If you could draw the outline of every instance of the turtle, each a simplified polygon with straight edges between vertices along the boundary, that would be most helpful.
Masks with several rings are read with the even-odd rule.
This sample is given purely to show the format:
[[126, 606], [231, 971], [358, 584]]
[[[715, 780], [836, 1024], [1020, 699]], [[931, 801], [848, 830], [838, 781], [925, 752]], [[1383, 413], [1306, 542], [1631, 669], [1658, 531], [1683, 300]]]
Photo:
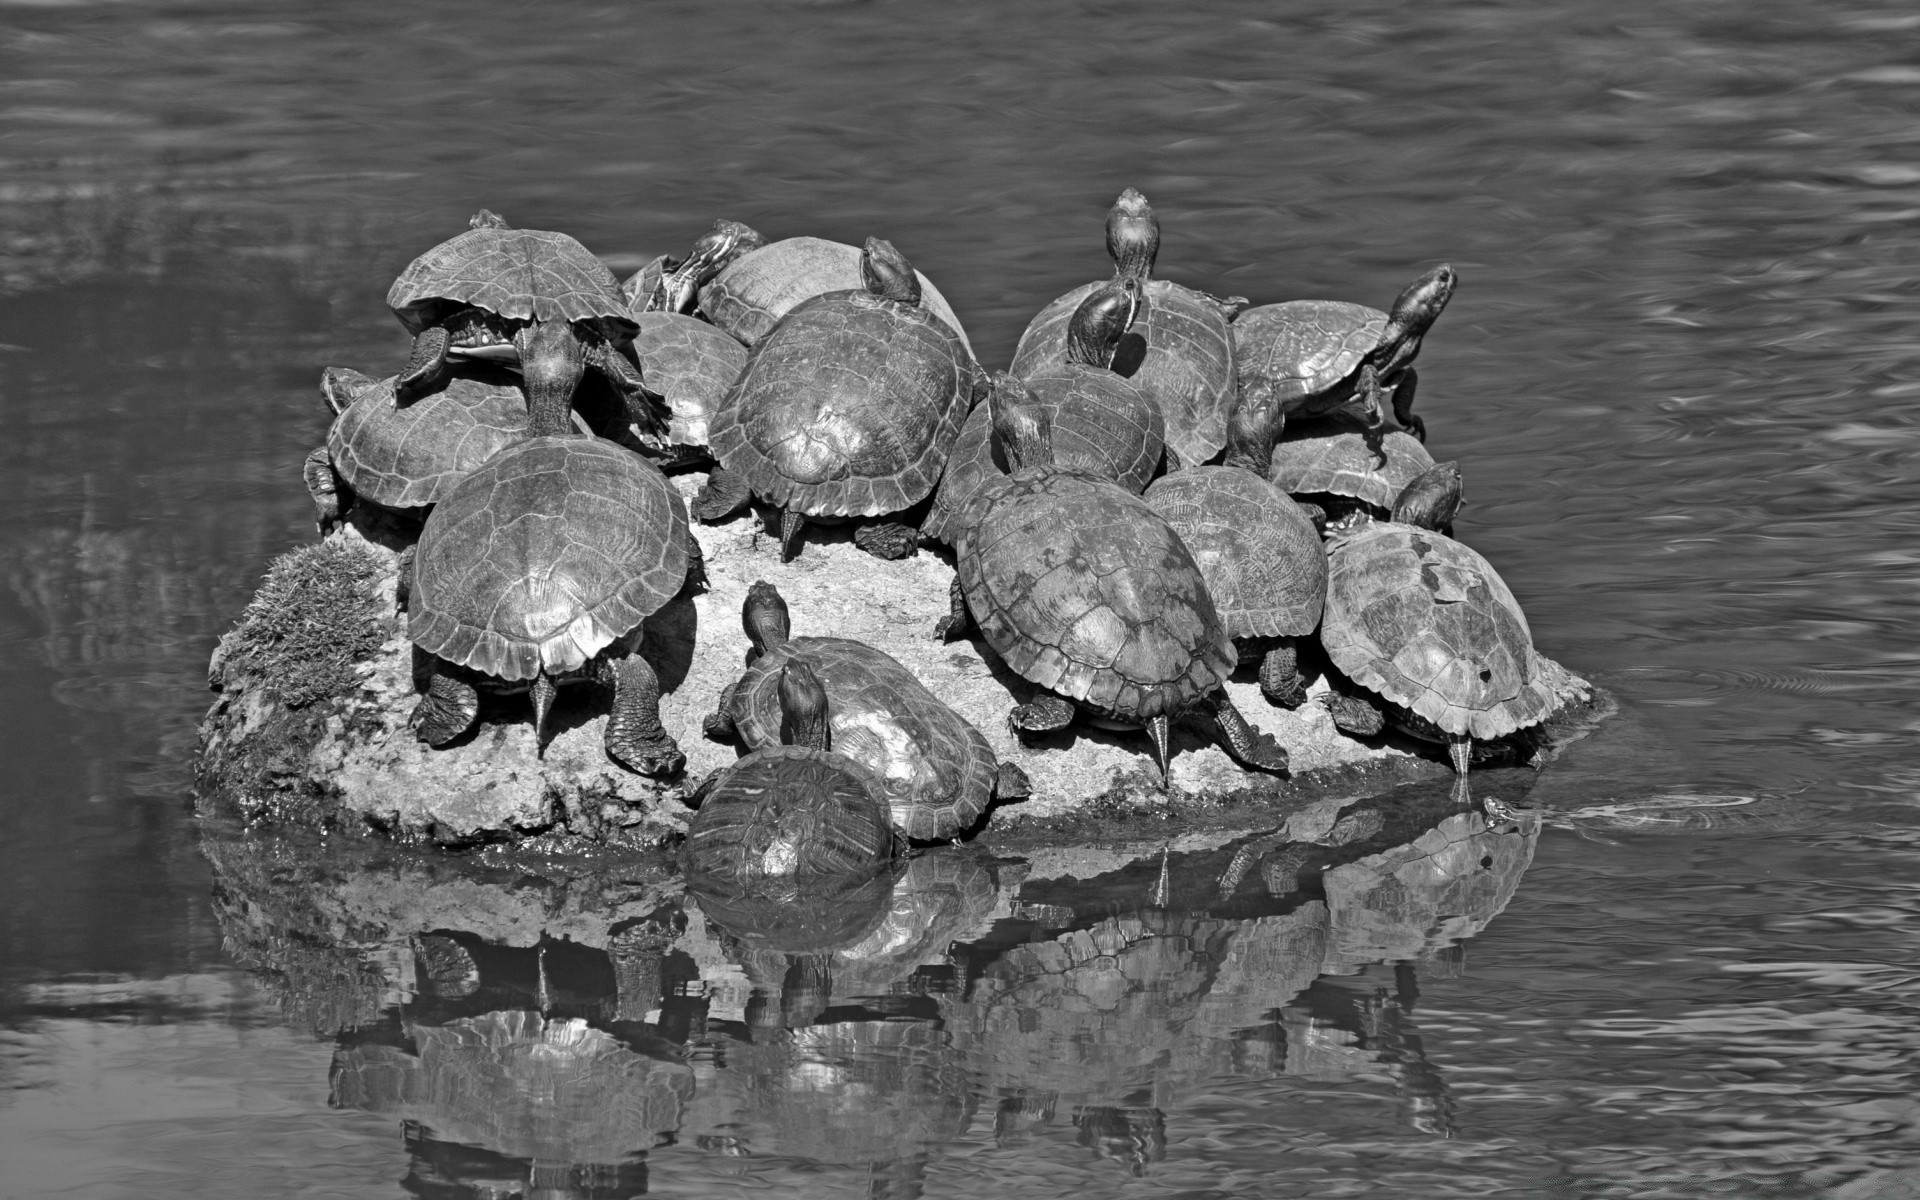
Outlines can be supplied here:
[[[1107, 217], [1107, 247], [1115, 265], [1115, 278], [1133, 278], [1142, 286], [1146, 309], [1138, 346], [1123, 346], [1114, 368], [1132, 379], [1163, 409], [1169, 460], [1195, 466], [1211, 460], [1226, 444], [1226, 419], [1235, 395], [1234, 344], [1229, 325], [1242, 302], [1238, 298], [1223, 300], [1168, 281], [1149, 279], [1159, 248], [1160, 226], [1146, 197], [1130, 187], [1116, 200]], [[1035, 316], [1021, 336], [1009, 370], [1023, 380], [1056, 367], [1067, 357], [1069, 322], [1078, 305], [1103, 283], [1085, 284], [1054, 300]]]
[[1346, 678], [1385, 702], [1379, 706], [1351, 691], [1330, 693], [1323, 700], [1340, 729], [1365, 736], [1379, 733], [1385, 720], [1415, 737], [1445, 745], [1456, 772], [1464, 778], [1469, 769], [1474, 739], [1495, 739], [1541, 722], [1560, 706], [1563, 672], [1536, 653], [1522, 608], [1491, 565], [1474, 550], [1435, 531], [1458, 507], [1461, 485], [1457, 463], [1440, 463], [1407, 486], [1389, 522], [1357, 512], [1329, 526], [1328, 595], [1319, 638], [1331, 661]]
[[[412, 261], [390, 288], [386, 303], [415, 338], [410, 358], [396, 385], [403, 399], [429, 388], [444, 373], [450, 353], [518, 363], [526, 379], [530, 410], [540, 402], [535, 394], [549, 388], [570, 399], [585, 366], [592, 366], [646, 415], [640, 425], [665, 424], [665, 412], [645, 389], [640, 371], [622, 352], [637, 330], [611, 271], [576, 240], [564, 233], [510, 228], [500, 216], [483, 209], [471, 219], [469, 230], [430, 249]], [[571, 351], [552, 337], [535, 346], [532, 331], [551, 325], [570, 332]]]
[[984, 735], [926, 688], [912, 672], [891, 655], [859, 641], [835, 637], [790, 637], [789, 607], [774, 585], [763, 580], [751, 584], [742, 608], [743, 625], [752, 644], [748, 671], [725, 691], [704, 725], [709, 737], [736, 738], [749, 750], [779, 744], [782, 718], [778, 681], [789, 662], [804, 662], [827, 690], [834, 748], [870, 770], [880, 780], [895, 830], [915, 841], [951, 840], [974, 825], [994, 799], [1008, 800], [1031, 795], [1030, 783], [1017, 765], [999, 762]]
[[[1045, 406], [1051, 421], [1057, 461], [1092, 469], [1138, 495], [1161, 467], [1165, 446], [1165, 423], [1160, 408], [1131, 382], [1109, 369], [1116, 346], [1139, 309], [1139, 286], [1133, 279], [1118, 279], [1089, 295], [1073, 316], [1067, 360], [1021, 381], [1004, 372], [994, 376], [992, 387], [1018, 389], [1020, 402]], [[950, 545], [957, 541], [960, 515], [983, 479], [1007, 473], [1004, 449], [993, 443], [990, 405], [976, 404], [962, 428], [922, 531]]]
[[663, 396], [670, 413], [664, 447], [656, 449], [641, 441], [642, 447], [668, 468], [699, 466], [712, 460], [707, 448], [708, 422], [745, 366], [748, 351], [738, 342], [708, 323], [681, 313], [650, 311], [635, 314], [639, 331], [632, 344], [648, 388]]
[[638, 649], [643, 621], [679, 593], [704, 581], [701, 559], [680, 497], [657, 467], [604, 439], [547, 432], [561, 415], [549, 409], [535, 411], [535, 435], [500, 452], [462, 479], [435, 507], [421, 532], [405, 586], [409, 635], [418, 650], [417, 684], [424, 693], [411, 719], [418, 737], [441, 747], [468, 729], [478, 716], [478, 689], [531, 690], [537, 747], [543, 750], [545, 722], [559, 683], [589, 680], [612, 685], [614, 696], [604, 744], [612, 761], [644, 774], [663, 778], [677, 773], [685, 760], [658, 720], [658, 677]]
[[[781, 548], [783, 562], [801, 553], [801, 532], [809, 518], [872, 517], [908, 509], [931, 493], [984, 378], [960, 339], [924, 308], [912, 266], [890, 243], [870, 237], [861, 261], [866, 287], [813, 297], [793, 308], [753, 350], [739, 379], [709, 423], [709, 443], [720, 464], [694, 502], [694, 515], [707, 520], [723, 518], [746, 502], [750, 493], [781, 507]], [[903, 558], [917, 549], [918, 530], [899, 521], [863, 524], [855, 533], [855, 544], [881, 558]]]
[[302, 472], [316, 507], [316, 523], [324, 536], [359, 502], [418, 520], [464, 476], [500, 450], [529, 436], [529, 417], [525, 396], [511, 380], [481, 365], [455, 367], [438, 389], [405, 405], [398, 400], [397, 376], [378, 381], [351, 368], [329, 367], [323, 372], [321, 390], [336, 415], [325, 445], [310, 452]]
[[1340, 413], [1356, 416], [1365, 428], [1368, 448], [1380, 456], [1379, 437], [1386, 429], [1381, 397], [1391, 393], [1395, 421], [1425, 442], [1425, 421], [1411, 412], [1418, 375], [1411, 367], [1425, 333], [1447, 305], [1458, 280], [1452, 266], [1443, 263], [1422, 275], [1399, 294], [1389, 314], [1359, 304], [1321, 300], [1301, 300], [1253, 307], [1241, 312], [1232, 325], [1237, 389], [1271, 396], [1278, 404], [1283, 422], [1290, 413], [1308, 417]]
[[1242, 662], [1258, 660], [1261, 691], [1271, 703], [1293, 709], [1306, 700], [1304, 683], [1297, 669], [1296, 639], [1311, 634], [1319, 623], [1326, 594], [1326, 556], [1313, 521], [1298, 504], [1266, 478], [1274, 428], [1280, 420], [1271, 401], [1254, 400], [1242, 394], [1230, 418], [1227, 454], [1223, 465], [1195, 467], [1165, 475], [1146, 488], [1143, 499], [1173, 527], [1194, 558]]
[[1378, 456], [1369, 448], [1365, 435], [1358, 432], [1326, 432], [1278, 441], [1273, 448], [1268, 478], [1284, 491], [1305, 503], [1313, 503], [1336, 518], [1360, 506], [1377, 516], [1385, 516], [1408, 485], [1436, 464], [1424, 447], [1412, 434], [1395, 430], [1382, 434]]
[[688, 877], [744, 885], [770, 879], [819, 875], [860, 876], [885, 868], [893, 860], [894, 840], [881, 781], [867, 767], [831, 749], [829, 695], [805, 660], [793, 659], [784, 665], [776, 682], [781, 708], [781, 745], [768, 745], [709, 775], [688, 799], [697, 809], [680, 856]]
[[1288, 753], [1269, 736], [1251, 729], [1221, 689], [1237, 657], [1197, 565], [1177, 533], [1145, 501], [1106, 479], [1053, 463], [1048, 417], [1041, 407], [1025, 407], [994, 391], [995, 433], [1008, 450], [1014, 473], [981, 485], [962, 529], [950, 607], [935, 633], [950, 642], [974, 623], [1007, 666], [1043, 690], [1009, 714], [1015, 730], [1034, 733], [1065, 728], [1080, 709], [1092, 720], [1115, 728], [1146, 728], [1166, 787], [1172, 719], [1187, 710], [1209, 708], [1224, 748], [1244, 766], [1284, 772]]
[[[861, 289], [865, 278], [862, 248], [808, 236], [771, 241], [743, 223], [721, 219], [695, 243], [689, 255], [661, 280], [660, 303], [671, 311], [690, 311], [696, 304], [702, 316], [749, 347], [757, 345], [791, 309], [807, 299], [830, 292]], [[925, 308], [954, 331], [970, 358], [973, 351], [958, 317], [932, 282], [916, 271]]]

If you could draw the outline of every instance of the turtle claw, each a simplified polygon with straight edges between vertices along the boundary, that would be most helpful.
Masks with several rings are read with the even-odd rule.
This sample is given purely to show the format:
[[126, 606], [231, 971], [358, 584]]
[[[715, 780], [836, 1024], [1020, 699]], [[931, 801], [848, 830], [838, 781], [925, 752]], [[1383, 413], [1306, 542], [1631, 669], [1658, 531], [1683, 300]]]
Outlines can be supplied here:
[[1009, 713], [1009, 724], [1019, 734], [1036, 734], [1053, 732], [1066, 728], [1073, 721], [1076, 711], [1074, 703], [1053, 693], [1040, 693], [1028, 703], [1014, 707]]
[[744, 477], [717, 467], [710, 473], [706, 483], [696, 494], [690, 506], [692, 516], [703, 522], [716, 522], [725, 519], [746, 505], [752, 493]]
[[1379, 735], [1385, 728], [1384, 716], [1378, 709], [1362, 700], [1336, 692], [1328, 692], [1318, 696], [1318, 702], [1329, 714], [1338, 730], [1353, 736], [1370, 737]]
[[898, 560], [913, 556], [918, 551], [919, 531], [911, 526], [897, 523], [863, 524], [854, 531], [853, 540], [858, 548], [882, 560]]
[[685, 756], [671, 740], [667, 739], [663, 744], [631, 744], [617, 748], [610, 742], [606, 748], [608, 756], [615, 763], [629, 770], [651, 778], [669, 778], [681, 772], [685, 766]]

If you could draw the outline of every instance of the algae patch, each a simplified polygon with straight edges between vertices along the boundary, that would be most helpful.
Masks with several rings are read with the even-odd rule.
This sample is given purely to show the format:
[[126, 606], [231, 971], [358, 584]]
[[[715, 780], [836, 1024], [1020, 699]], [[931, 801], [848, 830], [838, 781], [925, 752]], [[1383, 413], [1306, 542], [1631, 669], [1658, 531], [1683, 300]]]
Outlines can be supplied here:
[[328, 539], [284, 554], [273, 562], [261, 587], [225, 640], [209, 676], [215, 687], [222, 687], [228, 677], [252, 677], [273, 690], [287, 707], [296, 710], [355, 689], [361, 680], [357, 665], [376, 655], [386, 637], [374, 596], [387, 568], [379, 552], [362, 542]]

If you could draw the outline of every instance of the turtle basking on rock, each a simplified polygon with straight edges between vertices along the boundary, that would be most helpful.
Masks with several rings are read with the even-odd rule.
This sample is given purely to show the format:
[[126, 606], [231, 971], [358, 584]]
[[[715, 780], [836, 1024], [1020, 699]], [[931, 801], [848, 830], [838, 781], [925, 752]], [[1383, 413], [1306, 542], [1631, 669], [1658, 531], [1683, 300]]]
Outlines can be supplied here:
[[1145, 727], [1166, 782], [1174, 717], [1192, 709], [1209, 710], [1227, 753], [1246, 766], [1284, 771], [1288, 754], [1272, 738], [1250, 728], [1221, 689], [1237, 657], [1195, 561], [1178, 535], [1145, 501], [1106, 479], [1053, 464], [1047, 414], [1037, 407], [1022, 407], [997, 390], [992, 397], [996, 434], [1009, 451], [1013, 474], [982, 484], [961, 534], [949, 615], [936, 632], [951, 641], [976, 621], [985, 639], [1007, 666], [1044, 690], [1010, 712], [1016, 730], [1042, 732], [1065, 728], [1082, 711], [1091, 721], [1117, 728]]
[[[1226, 418], [1235, 397], [1234, 343], [1229, 327], [1242, 301], [1219, 299], [1168, 281], [1150, 279], [1160, 243], [1160, 223], [1143, 194], [1129, 187], [1115, 202], [1107, 217], [1105, 240], [1115, 267], [1114, 279], [1134, 279], [1142, 289], [1144, 313], [1134, 332], [1142, 339], [1140, 346], [1123, 348], [1113, 368], [1132, 379], [1163, 411], [1170, 462], [1193, 465], [1210, 461], [1226, 443]], [[1104, 281], [1083, 285], [1054, 300], [1036, 315], [1021, 336], [1009, 371], [1024, 380], [1057, 367], [1067, 358], [1070, 319], [1084, 298], [1106, 285]]]
[[[723, 518], [756, 496], [782, 509], [780, 536], [783, 562], [797, 556], [807, 521], [883, 516], [910, 508], [932, 492], [984, 377], [956, 334], [923, 307], [918, 283], [909, 262], [886, 241], [869, 238], [862, 260], [865, 288], [819, 295], [796, 306], [752, 351], [744, 371], [709, 424], [709, 444], [720, 464], [694, 502], [694, 514], [705, 521]], [[855, 530], [855, 544], [881, 558], [903, 558], [917, 549], [919, 531], [904, 522], [868, 522]]]
[[670, 414], [664, 448], [658, 450], [641, 442], [644, 449], [668, 469], [710, 463], [708, 424], [744, 368], [749, 352], [738, 342], [708, 323], [680, 313], [652, 311], [635, 314], [639, 330], [632, 346], [642, 368], [647, 387], [663, 397]]
[[791, 637], [787, 604], [773, 585], [759, 580], [750, 587], [741, 615], [752, 646], [748, 671], [725, 691], [705, 726], [709, 737], [737, 737], [748, 750], [779, 744], [782, 718], [778, 681], [789, 662], [804, 662], [827, 691], [833, 748], [869, 769], [879, 779], [896, 830], [914, 840], [952, 839], [973, 826], [992, 802], [1030, 795], [1030, 784], [1016, 765], [998, 762], [985, 736], [931, 692], [897, 659], [864, 643], [836, 637]]
[[1315, 504], [1335, 519], [1360, 506], [1374, 516], [1386, 517], [1405, 488], [1436, 464], [1422, 444], [1409, 433], [1390, 430], [1381, 437], [1377, 453], [1360, 432], [1321, 433], [1279, 441], [1274, 445], [1268, 479], [1303, 504]]

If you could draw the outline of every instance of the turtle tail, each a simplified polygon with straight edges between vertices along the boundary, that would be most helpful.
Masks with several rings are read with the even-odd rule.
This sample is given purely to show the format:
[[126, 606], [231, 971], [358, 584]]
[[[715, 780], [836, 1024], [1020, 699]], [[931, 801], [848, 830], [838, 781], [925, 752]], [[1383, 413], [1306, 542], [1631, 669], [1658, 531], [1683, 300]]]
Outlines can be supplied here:
[[543, 759], [546, 742], [545, 728], [549, 714], [557, 694], [557, 685], [543, 668], [532, 682], [530, 690], [535, 717], [536, 756]]

